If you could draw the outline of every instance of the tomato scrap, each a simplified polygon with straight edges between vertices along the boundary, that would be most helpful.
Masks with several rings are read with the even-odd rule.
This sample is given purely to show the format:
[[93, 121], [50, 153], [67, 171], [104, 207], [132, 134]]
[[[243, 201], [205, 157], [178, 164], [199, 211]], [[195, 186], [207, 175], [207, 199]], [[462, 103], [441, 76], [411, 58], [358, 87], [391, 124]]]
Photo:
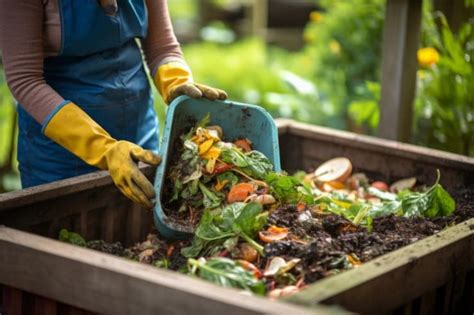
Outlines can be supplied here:
[[372, 183], [371, 186], [379, 190], [384, 191], [389, 191], [389, 186], [384, 182], [380, 181], [376, 181]]
[[266, 243], [270, 243], [276, 241], [281, 240], [287, 237], [288, 235], [288, 229], [284, 227], [280, 227], [273, 225], [272, 225], [265, 231], [261, 231], [259, 232], [259, 236], [260, 240]]
[[220, 174], [231, 169], [232, 169], [233, 166], [229, 164], [227, 164], [223, 162], [218, 161], [216, 165], [215, 166], [213, 174], [214, 175]]

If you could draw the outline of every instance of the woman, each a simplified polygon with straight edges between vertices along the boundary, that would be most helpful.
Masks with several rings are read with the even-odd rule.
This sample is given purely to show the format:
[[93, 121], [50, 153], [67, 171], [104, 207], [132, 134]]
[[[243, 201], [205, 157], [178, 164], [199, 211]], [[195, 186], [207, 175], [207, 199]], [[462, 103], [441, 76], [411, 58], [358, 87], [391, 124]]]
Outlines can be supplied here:
[[159, 164], [160, 158], [155, 153], [158, 147], [158, 123], [153, 107], [151, 89], [145, 70], [140, 45], [155, 84], [167, 104], [179, 95], [184, 94], [194, 97], [206, 97], [213, 100], [227, 98], [224, 91], [193, 83], [191, 73], [183, 59], [179, 44], [174, 36], [165, 0], [0, 0], [0, 25], [4, 65], [7, 81], [12, 93], [18, 102], [19, 122], [18, 158], [23, 188], [92, 172], [98, 168], [108, 170], [118, 188], [133, 201], [148, 207], [152, 206], [151, 200], [155, 195], [153, 186], [138, 169], [136, 162], [140, 161], [153, 165]]

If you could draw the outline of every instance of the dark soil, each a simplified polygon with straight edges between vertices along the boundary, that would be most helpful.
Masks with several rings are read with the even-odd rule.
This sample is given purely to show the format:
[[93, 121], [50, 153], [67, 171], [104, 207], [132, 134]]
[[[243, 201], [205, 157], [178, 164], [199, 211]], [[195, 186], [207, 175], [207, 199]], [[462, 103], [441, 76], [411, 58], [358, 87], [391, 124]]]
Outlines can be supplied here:
[[112, 243], [107, 243], [101, 240], [96, 240], [87, 242], [87, 247], [96, 250], [117, 256], [123, 257], [143, 263], [174, 270], [178, 270], [186, 265], [187, 259], [180, 255], [181, 248], [188, 246], [191, 241], [184, 241], [168, 242], [158, 236], [156, 232], [150, 233], [145, 241], [136, 244], [128, 248], [124, 248], [120, 242]]
[[[311, 283], [332, 274], [354, 267], [354, 261], [366, 262], [384, 254], [397, 249], [434, 234], [453, 224], [459, 223], [468, 219], [474, 217], [474, 208], [471, 204], [448, 217], [431, 219], [423, 218], [409, 218], [393, 216], [380, 217], [373, 220], [373, 232], [369, 233], [365, 228], [355, 226], [349, 221], [341, 217], [331, 214], [313, 213], [313, 219], [305, 220], [309, 210], [298, 212], [295, 207], [287, 207], [279, 209], [271, 214], [268, 223], [288, 227], [293, 237], [288, 240], [271, 243], [265, 246], [266, 259], [277, 256], [287, 259], [300, 258], [301, 262], [293, 269], [292, 274], [297, 278], [303, 277], [306, 283]], [[259, 267], [264, 267], [264, 263]]]

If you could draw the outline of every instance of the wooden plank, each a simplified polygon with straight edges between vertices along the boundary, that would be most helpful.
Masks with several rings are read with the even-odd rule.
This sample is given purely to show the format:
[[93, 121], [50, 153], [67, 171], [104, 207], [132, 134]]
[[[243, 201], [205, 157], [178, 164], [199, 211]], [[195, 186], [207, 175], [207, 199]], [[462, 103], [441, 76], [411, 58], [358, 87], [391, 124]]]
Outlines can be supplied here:
[[284, 134], [279, 136], [281, 160], [281, 165], [282, 169], [290, 173], [301, 169], [303, 153], [302, 152], [303, 144], [296, 140], [300, 139], [290, 134]]
[[443, 287], [444, 295], [442, 299], [443, 299], [443, 306], [441, 312], [441, 314], [451, 314], [453, 313], [451, 301], [452, 301], [452, 297], [454, 284], [454, 279], [447, 281], [445, 285]]
[[436, 295], [436, 290], [431, 290], [428, 292], [424, 293], [421, 297], [421, 301], [420, 310], [419, 314], [426, 315], [431, 315], [436, 314], [437, 309], [436, 308], [436, 302], [437, 304]]
[[23, 293], [21, 290], [11, 287], [5, 286], [3, 289], [3, 297], [2, 299], [4, 304], [3, 305], [5, 313], [9, 315], [22, 315], [22, 299]]
[[[289, 298], [288, 301], [298, 304], [308, 306], [321, 302], [340, 305], [351, 311], [370, 314], [393, 310], [402, 306], [430, 291], [445, 284], [454, 277], [453, 270], [474, 270], [474, 218], [453, 227], [427, 238], [380, 257], [357, 268], [320, 281], [301, 292]], [[385, 292], [388, 294], [379, 294], [374, 298], [375, 292]]]
[[293, 141], [299, 143], [303, 148], [299, 161], [295, 161], [305, 170], [317, 167], [321, 163], [329, 159], [340, 156], [344, 156], [350, 159], [354, 168], [354, 172], [365, 172], [371, 179], [393, 182], [401, 178], [412, 177], [416, 177], [420, 183], [432, 183], [436, 180], [437, 168], [442, 173], [441, 182], [443, 186], [452, 192], [459, 188], [464, 188], [472, 186], [474, 182], [474, 172], [470, 172], [462, 170], [458, 170], [435, 164], [424, 163], [423, 160], [399, 158], [389, 154], [370, 151], [361, 151], [359, 148], [341, 145], [329, 145], [325, 142], [301, 138]]
[[278, 129], [278, 132], [281, 136], [281, 134], [285, 134], [289, 131], [288, 130], [289, 125], [294, 121], [290, 119], [281, 118], [277, 118], [279, 119], [275, 119], [275, 123]]
[[[0, 210], [0, 223], [10, 226], [22, 229], [34, 225], [55, 220], [61, 221], [62, 219], [69, 220], [71, 216], [79, 214], [83, 211], [98, 208], [105, 208], [109, 201], [94, 194], [97, 192], [103, 192], [107, 197], [116, 196], [116, 194], [109, 194], [106, 189], [97, 189], [97, 191], [86, 191], [74, 194], [66, 194], [60, 197], [58, 196], [49, 200], [45, 200], [40, 202], [7, 209]], [[24, 199], [28, 199], [26, 196]]]
[[[29, 205], [48, 200], [48, 201], [53, 200], [59, 196], [63, 196], [89, 190], [94, 190], [114, 185], [107, 171], [98, 171], [96, 172], [71, 178], [50, 183], [24, 189], [8, 193], [0, 194], [0, 213], [10, 208], [17, 208], [25, 205]], [[155, 168], [144, 164], [140, 164], [141, 171], [150, 179], [154, 178]]]
[[159, 269], [102, 253], [4, 227], [0, 227], [0, 283], [11, 285], [74, 306], [95, 312], [110, 314], [210, 314], [286, 314], [328, 314], [341, 313], [340, 309], [334, 310], [319, 306], [315, 306], [310, 310], [296, 306], [238, 293], [237, 290], [221, 288], [209, 283], [174, 272]]
[[36, 296], [34, 302], [33, 315], [54, 315], [58, 314], [57, 311], [57, 306], [56, 302], [50, 299], [45, 298], [38, 296]]
[[[396, 157], [414, 160], [419, 160], [424, 163], [443, 166], [468, 172], [474, 172], [474, 158], [447, 152], [403, 143], [369, 136], [361, 135], [350, 132], [338, 130], [296, 122], [295, 121], [288, 125], [288, 132], [293, 135], [297, 135], [309, 140], [313, 139], [326, 142], [330, 145], [340, 145], [355, 148], [362, 152], [377, 152]], [[320, 148], [321, 151], [327, 148]]]
[[416, 72], [417, 68], [416, 54], [419, 43], [419, 39], [421, 19], [421, 12], [422, 0], [387, 0], [384, 29], [382, 68], [381, 111], [379, 127], [379, 136], [384, 138], [409, 142], [411, 138], [412, 110], [416, 84]]

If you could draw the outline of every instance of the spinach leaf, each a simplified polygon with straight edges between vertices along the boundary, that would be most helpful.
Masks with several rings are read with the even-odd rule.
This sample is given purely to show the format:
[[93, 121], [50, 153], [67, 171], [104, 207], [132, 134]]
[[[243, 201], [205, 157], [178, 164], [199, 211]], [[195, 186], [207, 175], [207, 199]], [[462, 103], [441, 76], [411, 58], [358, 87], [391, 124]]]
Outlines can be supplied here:
[[71, 232], [66, 229], [61, 229], [59, 235], [59, 240], [68, 243], [79, 246], [86, 247], [87, 244], [85, 240], [80, 234], [73, 232]]
[[223, 147], [222, 150], [220, 158], [221, 158], [223, 162], [234, 165], [238, 167], [246, 167], [249, 165], [245, 155], [238, 148], [234, 146], [230, 146], [232, 147]]
[[373, 187], [368, 187], [367, 190], [369, 194], [378, 198], [382, 200], [387, 200], [392, 201], [397, 199], [397, 195], [389, 192], [385, 192]]
[[211, 209], [219, 207], [224, 198], [224, 196], [222, 193], [214, 192], [207, 188], [206, 186], [199, 182], [198, 185], [203, 195], [203, 203], [205, 208], [207, 209]]
[[193, 239], [192, 244], [189, 246], [181, 249], [181, 255], [187, 258], [196, 257], [198, 257], [205, 247], [207, 244], [209, 242], [201, 238], [195, 236]]
[[404, 192], [397, 195], [383, 192], [373, 188], [368, 189], [369, 193], [381, 199], [385, 200], [382, 204], [373, 206], [369, 211], [368, 215], [374, 217], [392, 214], [408, 217], [422, 216], [427, 217], [446, 216], [451, 214], [455, 209], [455, 202], [446, 190], [439, 184], [440, 176], [439, 170], [438, 170], [436, 183], [424, 192], [402, 191]]
[[200, 259], [199, 260], [193, 259], [189, 259], [188, 262], [190, 273], [208, 281], [215, 283], [223, 287], [244, 289], [245, 290], [250, 291], [258, 295], [265, 295], [265, 286], [263, 282], [258, 280], [253, 274], [252, 272], [246, 270], [235, 261], [227, 258], [217, 257], [208, 260]]
[[212, 211], [206, 210], [196, 230], [193, 242], [190, 247], [183, 249], [182, 254], [187, 257], [196, 257], [203, 252], [208, 252], [217, 247], [222, 246], [224, 242], [230, 238], [242, 238], [263, 255], [263, 247], [252, 239], [255, 235], [266, 223], [267, 216], [266, 213], [262, 214], [262, 205], [255, 203], [234, 203], [226, 207], [221, 211]]
[[371, 209], [369, 210], [368, 215], [371, 217], [384, 216], [392, 214], [401, 215], [403, 214], [401, 201], [397, 199], [398, 200], [393, 200], [385, 202], [382, 203], [377, 205], [373, 205]]
[[228, 227], [220, 225], [217, 222], [219, 217], [215, 215], [210, 211], [206, 210], [203, 215], [199, 224], [195, 232], [195, 236], [204, 240], [209, 241], [230, 237], [234, 235]]
[[437, 208], [438, 208], [438, 215], [445, 216], [447, 216], [453, 213], [456, 207], [456, 204], [454, 200], [448, 192], [439, 184], [438, 184], [433, 194], [432, 207]]
[[303, 193], [298, 191], [297, 186], [300, 185], [300, 181], [293, 177], [279, 173], [272, 172], [266, 175], [265, 180], [270, 187], [270, 193], [275, 197], [282, 203], [296, 203], [300, 200]]
[[179, 174], [177, 178], [182, 180], [183, 184], [198, 179], [202, 176], [202, 165], [203, 163], [200, 158], [198, 152], [198, 147], [193, 141], [187, 140], [184, 144], [183, 152], [176, 166], [172, 172], [173, 175], [175, 173]]
[[229, 147], [223, 147], [220, 158], [221, 158], [223, 162], [234, 165], [240, 168], [242, 172], [248, 175], [257, 179], [263, 179], [267, 173], [273, 170], [273, 166], [266, 156], [262, 153], [257, 151], [252, 151], [244, 154], [241, 150], [234, 146]]
[[262, 211], [262, 206], [257, 203], [249, 203], [243, 208], [241, 212], [236, 218], [233, 223], [232, 227], [234, 231], [241, 232], [252, 238], [262, 229], [264, 225], [266, 220], [259, 216]]
[[227, 229], [231, 229], [233, 223], [236, 219], [240, 215], [247, 204], [243, 202], [236, 202], [226, 206], [222, 211], [222, 213], [219, 219], [221, 219], [221, 225]]
[[266, 156], [262, 153], [258, 151], [252, 151], [245, 154], [245, 157], [247, 161], [248, 165], [247, 167], [243, 167], [242, 171], [249, 175], [258, 179], [264, 179], [267, 173], [273, 171], [273, 166]]
[[226, 181], [226, 184], [223, 186], [229, 188], [234, 186], [235, 185], [239, 182], [239, 178], [235, 174], [230, 171], [227, 171], [218, 175], [217, 174], [217, 179], [219, 182], [223, 182]]
[[404, 212], [404, 216], [409, 217], [418, 216], [433, 217], [450, 215], [456, 208], [455, 202], [446, 190], [439, 184], [440, 176], [439, 169], [437, 172], [437, 179], [434, 185], [426, 191], [421, 193], [417, 192], [404, 194], [401, 198], [402, 207]]

